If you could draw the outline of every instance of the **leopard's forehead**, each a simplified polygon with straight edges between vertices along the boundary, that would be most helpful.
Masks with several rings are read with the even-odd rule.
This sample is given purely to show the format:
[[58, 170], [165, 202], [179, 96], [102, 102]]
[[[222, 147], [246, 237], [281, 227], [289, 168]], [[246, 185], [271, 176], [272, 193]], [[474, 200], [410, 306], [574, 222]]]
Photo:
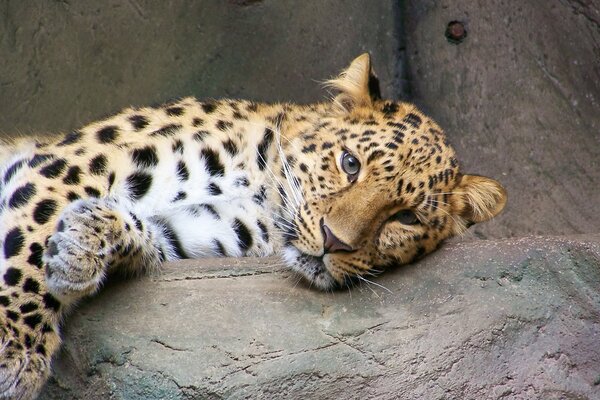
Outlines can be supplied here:
[[327, 172], [327, 168], [344, 149], [356, 155], [368, 173], [368, 179], [379, 182], [397, 193], [418, 194], [429, 190], [446, 189], [458, 175], [459, 164], [453, 150], [441, 128], [430, 118], [424, 115], [413, 106], [389, 102], [384, 102], [368, 110], [359, 110], [341, 118], [334, 116], [323, 117], [313, 126], [304, 130], [300, 136], [302, 153], [300, 157], [320, 161], [310, 173], [322, 174]]

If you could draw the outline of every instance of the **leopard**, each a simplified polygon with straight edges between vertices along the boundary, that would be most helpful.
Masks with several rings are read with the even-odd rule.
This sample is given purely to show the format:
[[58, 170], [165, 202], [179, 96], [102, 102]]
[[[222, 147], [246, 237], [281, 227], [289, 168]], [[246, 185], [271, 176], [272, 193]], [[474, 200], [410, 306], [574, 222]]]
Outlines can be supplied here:
[[394, 266], [413, 262], [438, 248], [443, 241], [501, 213], [508, 197], [501, 183], [491, 178], [462, 172], [453, 149], [439, 125], [409, 102], [382, 99], [368, 53], [355, 58], [345, 70], [325, 84], [330, 95], [320, 102], [308, 104], [255, 102], [250, 100], [180, 98], [154, 107], [133, 107], [73, 131], [49, 136], [34, 136], [5, 143], [0, 147], [0, 399], [28, 399], [37, 397], [50, 374], [52, 362], [60, 346], [63, 319], [80, 299], [94, 294], [112, 274], [137, 274], [158, 271], [163, 263], [177, 259], [211, 257], [275, 256], [312, 286], [322, 290], [344, 289]]

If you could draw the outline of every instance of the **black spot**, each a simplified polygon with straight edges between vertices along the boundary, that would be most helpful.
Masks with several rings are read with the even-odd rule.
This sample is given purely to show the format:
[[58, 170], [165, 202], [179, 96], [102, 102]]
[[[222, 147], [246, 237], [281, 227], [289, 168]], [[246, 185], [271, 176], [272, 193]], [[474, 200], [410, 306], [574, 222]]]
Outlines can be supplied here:
[[177, 107], [173, 106], [175, 107], [170, 107], [165, 109], [166, 113], [170, 116], [180, 116], [183, 114], [184, 110], [182, 107]]
[[227, 121], [219, 120], [218, 120], [215, 127], [221, 131], [225, 131], [233, 127], [233, 123]]
[[80, 183], [80, 176], [82, 171], [81, 171], [80, 167], [76, 166], [71, 166], [67, 171], [67, 173], [63, 180], [64, 183], [68, 185], [75, 185]]
[[149, 167], [153, 167], [157, 165], [159, 161], [155, 146], [147, 146], [140, 149], [135, 149], [131, 152], [131, 156], [133, 161], [138, 167], [142, 168]]
[[39, 173], [44, 176], [48, 178], [55, 178], [62, 174], [67, 164], [65, 159], [57, 159], [48, 165], [40, 169]]
[[398, 130], [394, 130], [393, 135], [394, 135], [392, 139], [393, 139], [394, 142], [401, 144], [403, 143], [403, 141], [405, 134], [402, 132]]
[[391, 121], [386, 123], [388, 126], [402, 130], [406, 130], [407, 128], [407, 126], [403, 124], [398, 122], [393, 122]]
[[183, 154], [183, 150], [184, 150], [182, 141], [180, 140], [175, 140], [173, 143], [172, 147], [172, 151], [175, 153]]
[[196, 117], [197, 118], [193, 118], [192, 122], [192, 126], [194, 127], [198, 127], [203, 125], [204, 124], [204, 120]]
[[246, 225], [243, 222], [236, 218], [233, 224], [233, 228], [237, 236], [238, 240], [238, 244], [243, 252], [247, 251], [251, 247], [253, 243], [253, 239], [250, 231]]
[[243, 186], [247, 187], [250, 186], [250, 183], [248, 179], [249, 178], [243, 177], [239, 178], [237, 178], [235, 184], [237, 186]]
[[11, 310], [6, 310], [6, 314], [7, 318], [8, 318], [15, 322], [19, 320], [19, 314]]
[[139, 231], [142, 231], [143, 229], [143, 225], [142, 223], [136, 215], [132, 213], [130, 213], [130, 215], [134, 222], [136, 227]]
[[30, 349], [32, 345], [32, 339], [31, 335], [27, 334], [25, 334], [24, 337], [25, 341], [24, 339], [25, 347], [28, 349]]
[[221, 163], [219, 155], [217, 152], [209, 148], [206, 148], [201, 150], [201, 157], [204, 161], [208, 171], [211, 176], [223, 176], [225, 171], [225, 166]]
[[178, 192], [176, 196], [172, 201], [173, 202], [175, 202], [183, 200], [187, 198], [187, 194], [185, 192], [181, 191], [179, 192]]
[[215, 104], [211, 102], [208, 102], [201, 105], [203, 110], [206, 114], [209, 114], [215, 111], [216, 107], [216, 105]]
[[67, 199], [72, 202], [77, 200], [80, 199], [80, 195], [72, 191], [67, 194]]
[[171, 136], [177, 132], [182, 126], [179, 124], [168, 124], [157, 130], [151, 133], [150, 136], [161, 136], [166, 137]]
[[23, 165], [25, 162], [25, 160], [19, 160], [11, 165], [7, 170], [4, 176], [4, 183], [8, 183], [8, 182], [16, 173]]
[[232, 157], [235, 156], [238, 152], [238, 148], [236, 144], [230, 139], [223, 143], [223, 145], [224, 147], [228, 154], [229, 153]]
[[371, 162], [380, 158], [384, 156], [385, 154], [383, 151], [379, 150], [375, 150], [368, 156], [367, 161], [367, 165], [371, 163]]
[[45, 357], [47, 354], [45, 346], [42, 344], [38, 344], [36, 347], [36, 353], [37, 353]]
[[266, 227], [261, 221], [257, 221], [257, 224], [261, 232], [261, 234], [263, 241], [268, 242], [269, 240], [269, 235], [268, 231]]
[[152, 177], [150, 174], [143, 172], [135, 172], [127, 177], [126, 180], [130, 192], [130, 196], [133, 200], [137, 200], [144, 196], [148, 191], [152, 184]]
[[14, 286], [18, 284], [21, 280], [22, 278], [22, 274], [21, 270], [18, 269], [13, 267], [8, 267], [10, 268], [7, 268], [3, 277], [6, 284], [10, 286]]
[[100, 154], [93, 158], [92, 159], [89, 164], [89, 169], [92, 174], [97, 175], [102, 175], [106, 172], [107, 158], [102, 154]]
[[5, 296], [0, 296], [0, 306], [4, 306], [5, 307], [9, 306], [11, 302], [10, 301], [9, 297]]
[[258, 192], [253, 195], [253, 200], [256, 204], [261, 205], [263, 204], [266, 198], [266, 187], [263, 185], [262, 184]]
[[35, 329], [41, 322], [42, 321], [42, 317], [39, 313], [35, 313], [24, 317], [23, 319], [24, 323], [28, 325], [31, 329]]
[[397, 194], [400, 195], [402, 194], [404, 181], [402, 180], [404, 179], [400, 179], [397, 184]]
[[161, 227], [165, 238], [168, 242], [172, 249], [175, 253], [178, 259], [183, 259], [188, 258], [183, 248], [181, 243], [174, 230], [169, 224], [162, 220], [155, 220]]
[[44, 294], [43, 299], [44, 304], [47, 309], [51, 309], [55, 311], [59, 310], [61, 304], [60, 303], [54, 296], [49, 293], [45, 293], [47, 294]]
[[187, 181], [189, 178], [189, 173], [188, 169], [186, 165], [183, 161], [179, 161], [177, 165], [177, 168], [176, 173], [180, 181]]
[[392, 117], [398, 110], [398, 105], [395, 103], [388, 102], [383, 106], [382, 111], [383, 112], [385, 117], [388, 118]]
[[213, 242], [213, 246], [214, 250], [213, 250], [217, 256], [225, 256], [226, 258], [227, 254], [225, 248], [222, 242], [216, 239], [214, 239]]
[[145, 117], [141, 115], [133, 115], [128, 118], [132, 125], [136, 131], [139, 131], [145, 128], [149, 123], [146, 117]]
[[203, 142], [204, 138], [209, 135], [209, 132], [205, 130], [200, 130], [193, 135], [193, 139], [198, 142]]
[[210, 183], [208, 186], [208, 190], [210, 195], [215, 196], [222, 194], [222, 190], [221, 189], [218, 185], [214, 183]]
[[101, 192], [97, 189], [93, 187], [89, 186], [85, 186], [84, 190], [89, 197], [92, 197], [97, 198], [101, 197]]
[[322, 150], [326, 150], [332, 148], [334, 145], [334, 143], [330, 142], [324, 142], [321, 147]]
[[413, 126], [416, 130], [420, 126], [422, 122], [421, 118], [417, 115], [413, 113], [409, 113], [403, 118], [403, 122]]
[[73, 131], [65, 135], [65, 136], [63, 140], [56, 145], [59, 146], [63, 146], [70, 145], [76, 143], [80, 141], [83, 135], [80, 131]]
[[33, 217], [34, 221], [41, 225], [47, 223], [49, 219], [53, 216], [57, 209], [58, 205], [56, 201], [52, 199], [45, 199], [39, 202], [38, 202], [33, 212]]
[[316, 148], [316, 144], [311, 144], [306, 146], [301, 150], [301, 151], [306, 154], [315, 152]]
[[10, 208], [16, 208], [20, 207], [24, 205], [35, 195], [36, 191], [35, 185], [32, 183], [27, 183], [27, 184], [15, 190], [8, 203]]
[[308, 168], [306, 164], [302, 163], [300, 163], [299, 167], [302, 172], [306, 173], [308, 172]]
[[114, 126], [107, 126], [97, 131], [97, 139], [99, 142], [104, 144], [107, 143], [113, 142], [118, 136], [118, 127]]
[[32, 278], [27, 278], [23, 284], [23, 288], [24, 292], [28, 292], [37, 293], [39, 292], [39, 286], [40, 288], [39, 282], [35, 280]]
[[35, 242], [30, 245], [30, 249], [31, 253], [27, 261], [30, 264], [36, 266], [36, 267], [41, 269], [43, 266], [42, 257], [43, 251], [43, 247], [38, 243]]
[[23, 233], [20, 228], [14, 228], [10, 231], [9, 231], [4, 240], [4, 255], [5, 259], [10, 258], [19, 254], [24, 244], [24, 238]]
[[111, 172], [108, 177], [108, 189], [109, 191], [112, 187], [115, 181], [115, 179], [116, 177], [114, 172]]
[[213, 216], [216, 220], [220, 220], [220, 216], [214, 207], [215, 206], [213, 206], [209, 204], [202, 204], [198, 207], [200, 208], [203, 210], [204, 210]]
[[431, 176], [431, 174], [428, 178], [428, 188], [431, 189], [432, 189], [435, 182], [437, 182], [437, 178], [435, 176]]
[[37, 154], [29, 161], [28, 165], [32, 168], [34, 168], [46, 161], [54, 158], [54, 156], [49, 154]]
[[260, 170], [262, 171], [266, 168], [267, 160], [267, 153], [273, 140], [274, 134], [272, 130], [266, 127], [263, 139], [257, 147], [257, 163]]

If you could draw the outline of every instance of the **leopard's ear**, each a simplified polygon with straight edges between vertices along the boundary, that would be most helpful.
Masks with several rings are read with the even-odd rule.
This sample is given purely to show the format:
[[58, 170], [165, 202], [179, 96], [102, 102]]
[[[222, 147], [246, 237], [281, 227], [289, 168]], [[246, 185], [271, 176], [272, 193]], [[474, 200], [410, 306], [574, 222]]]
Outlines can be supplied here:
[[326, 82], [328, 86], [340, 92], [333, 100], [337, 108], [344, 112], [349, 112], [358, 107], [371, 107], [373, 99], [380, 98], [379, 82], [371, 68], [371, 63], [369, 53], [364, 53], [353, 60], [349, 67], [342, 72], [337, 78], [330, 80]]
[[455, 205], [455, 212], [465, 220], [468, 225], [486, 221], [498, 215], [503, 209], [507, 200], [507, 195], [505, 190], [500, 183], [492, 179], [486, 177], [475, 175], [462, 175], [460, 182], [454, 190], [456, 202]]

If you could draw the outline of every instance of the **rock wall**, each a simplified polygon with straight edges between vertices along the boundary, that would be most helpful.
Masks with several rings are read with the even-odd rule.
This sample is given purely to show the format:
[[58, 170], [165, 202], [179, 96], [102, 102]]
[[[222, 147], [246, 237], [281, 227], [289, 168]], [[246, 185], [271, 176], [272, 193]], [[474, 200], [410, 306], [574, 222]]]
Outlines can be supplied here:
[[394, 1], [347, 0], [343, 2], [332, 0], [312, 0], [300, 3], [292, 0], [172, 0], [166, 1], [136, 0], [70, 1], [34, 2], [0, 1], [0, 131], [5, 135], [67, 131], [131, 105], [147, 105], [189, 95], [205, 98], [240, 97], [266, 101], [290, 101], [305, 102], [321, 100], [327, 96], [319, 83], [335, 75], [356, 56], [368, 50], [377, 60], [384, 93], [393, 98], [399, 89], [397, 51], [400, 44], [396, 26], [398, 8]]
[[[406, 54], [412, 99], [437, 120], [444, 128], [455, 147], [466, 170], [495, 177], [507, 186], [509, 199], [505, 213], [493, 222], [474, 229], [475, 237], [500, 237], [536, 234], [595, 233], [600, 225], [600, 96], [600, 2], [572, 0], [551, 1], [541, 0], [528, 1], [508, 0], [481, 2], [466, 0], [422, 0], [406, 2]], [[462, 21], [467, 31], [467, 37], [459, 44], [450, 43], [444, 34], [451, 21]]]

